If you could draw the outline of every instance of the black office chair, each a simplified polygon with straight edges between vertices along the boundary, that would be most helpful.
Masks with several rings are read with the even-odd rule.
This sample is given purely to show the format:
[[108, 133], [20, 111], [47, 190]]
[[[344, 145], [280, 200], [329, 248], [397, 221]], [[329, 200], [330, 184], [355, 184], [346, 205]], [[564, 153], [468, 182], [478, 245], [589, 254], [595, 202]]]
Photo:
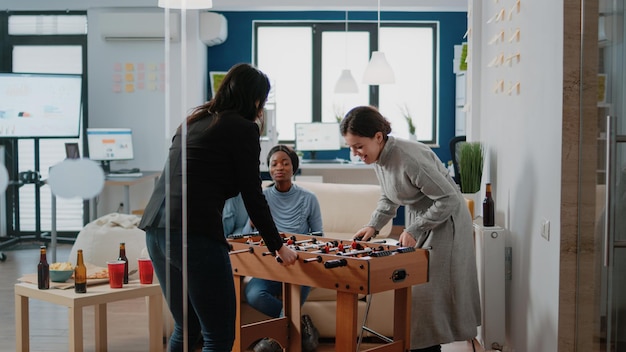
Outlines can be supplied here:
[[454, 173], [455, 174], [454, 179], [456, 183], [460, 185], [460, 170], [459, 165], [460, 151], [462, 144], [466, 142], [466, 136], [455, 136], [450, 140], [449, 145], [451, 155], [451, 159], [453, 163]]

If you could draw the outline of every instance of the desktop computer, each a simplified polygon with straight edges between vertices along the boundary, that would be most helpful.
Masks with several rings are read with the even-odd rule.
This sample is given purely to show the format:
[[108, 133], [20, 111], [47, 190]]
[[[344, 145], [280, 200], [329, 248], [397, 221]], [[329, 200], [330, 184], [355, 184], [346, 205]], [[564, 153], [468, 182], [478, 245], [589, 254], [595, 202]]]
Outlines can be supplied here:
[[310, 158], [301, 160], [303, 164], [312, 163], [345, 163], [345, 159], [316, 159], [316, 152], [321, 151], [336, 151], [341, 150], [342, 142], [339, 127], [339, 123], [328, 123], [315, 122], [311, 123], [295, 123], [295, 150], [303, 152], [310, 152]]
[[99, 161], [107, 177], [134, 177], [141, 176], [141, 172], [138, 168], [111, 170], [110, 161], [124, 161], [134, 159], [132, 132], [131, 128], [87, 128], [87, 140], [90, 160]]

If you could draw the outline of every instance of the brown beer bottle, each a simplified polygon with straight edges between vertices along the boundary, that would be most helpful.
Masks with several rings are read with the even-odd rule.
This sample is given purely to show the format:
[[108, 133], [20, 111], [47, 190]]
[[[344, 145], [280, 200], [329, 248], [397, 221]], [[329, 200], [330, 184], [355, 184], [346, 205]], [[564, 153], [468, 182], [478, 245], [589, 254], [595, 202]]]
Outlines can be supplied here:
[[83, 257], [83, 250], [78, 248], [77, 253], [77, 259], [76, 266], [74, 270], [74, 279], [75, 283], [74, 285], [76, 293], [87, 293], [86, 285], [87, 287], [87, 272]]
[[495, 226], [495, 208], [494, 201], [492, 197], [491, 188], [491, 184], [487, 182], [486, 187], [486, 196], [483, 201], [483, 226], [487, 227], [491, 227]]
[[124, 261], [125, 262], [124, 271], [124, 277], [123, 282], [124, 284], [128, 284], [129, 280], [128, 273], [129, 272], [128, 267], [128, 260], [126, 256], [125, 247], [125, 243], [120, 243], [118, 260]]
[[37, 276], [38, 282], [38, 289], [49, 289], [50, 284], [49, 271], [49, 265], [47, 261], [46, 248], [45, 246], [40, 246], [40, 260], [38, 264]]

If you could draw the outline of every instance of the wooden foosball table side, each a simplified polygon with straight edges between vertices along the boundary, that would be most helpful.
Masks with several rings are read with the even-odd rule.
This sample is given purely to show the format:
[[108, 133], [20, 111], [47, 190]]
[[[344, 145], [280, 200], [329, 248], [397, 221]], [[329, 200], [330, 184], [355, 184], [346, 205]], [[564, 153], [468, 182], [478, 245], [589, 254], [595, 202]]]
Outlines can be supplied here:
[[[281, 266], [262, 249], [241, 241], [230, 241], [233, 248], [231, 258], [235, 280], [237, 307], [235, 342], [233, 351], [242, 352], [249, 348], [257, 341], [265, 337], [271, 337], [289, 351], [301, 351], [300, 301], [301, 295], [301, 285], [334, 289], [337, 293], [335, 350], [343, 352], [356, 351], [359, 327], [357, 303], [360, 295], [394, 290], [394, 299], [393, 341], [384, 345], [374, 347], [366, 351], [395, 352], [409, 351], [410, 345], [411, 285], [428, 282], [428, 251], [418, 250], [407, 253], [366, 259], [358, 258], [346, 258], [346, 265], [329, 269], [319, 266], [331, 262], [336, 262], [342, 256], [304, 252], [299, 252], [298, 263], [288, 267]], [[283, 317], [247, 324], [242, 323], [241, 306], [243, 290], [243, 280], [245, 275], [283, 282], [283, 307], [285, 313]], [[297, 235], [299, 239], [307, 239], [308, 235]], [[323, 258], [312, 266], [316, 258]], [[324, 237], [324, 241], [332, 240]]]

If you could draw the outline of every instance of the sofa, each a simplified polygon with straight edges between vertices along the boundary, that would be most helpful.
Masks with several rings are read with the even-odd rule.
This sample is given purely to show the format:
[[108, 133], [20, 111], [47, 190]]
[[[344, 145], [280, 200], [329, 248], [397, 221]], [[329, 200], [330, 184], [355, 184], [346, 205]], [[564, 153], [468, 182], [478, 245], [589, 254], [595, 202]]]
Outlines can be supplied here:
[[[318, 198], [321, 210], [325, 237], [350, 240], [356, 231], [368, 223], [372, 212], [380, 196], [380, 189], [379, 185], [357, 184], [342, 184], [296, 181], [298, 185], [313, 192]], [[146, 254], [145, 247], [145, 234], [135, 227], [139, 220], [139, 216], [113, 213], [104, 216], [88, 224], [79, 234], [70, 254], [70, 261], [75, 260], [77, 249], [82, 247], [86, 262], [103, 267], [106, 261], [117, 257], [120, 242], [125, 242], [130, 269], [136, 268], [136, 258]], [[311, 317], [322, 338], [335, 338], [336, 291], [314, 287], [302, 308], [303, 313]], [[393, 336], [393, 290], [372, 295], [368, 319], [366, 326], [384, 336]], [[244, 303], [242, 307], [243, 323], [250, 323], [269, 318]], [[366, 297], [362, 297], [358, 302], [358, 323], [362, 324], [366, 309]], [[381, 229], [377, 239], [388, 237], [391, 233], [392, 225], [391, 221]], [[171, 320], [165, 319], [164, 334], [169, 334], [172, 326]], [[372, 334], [366, 332], [364, 337]]]

